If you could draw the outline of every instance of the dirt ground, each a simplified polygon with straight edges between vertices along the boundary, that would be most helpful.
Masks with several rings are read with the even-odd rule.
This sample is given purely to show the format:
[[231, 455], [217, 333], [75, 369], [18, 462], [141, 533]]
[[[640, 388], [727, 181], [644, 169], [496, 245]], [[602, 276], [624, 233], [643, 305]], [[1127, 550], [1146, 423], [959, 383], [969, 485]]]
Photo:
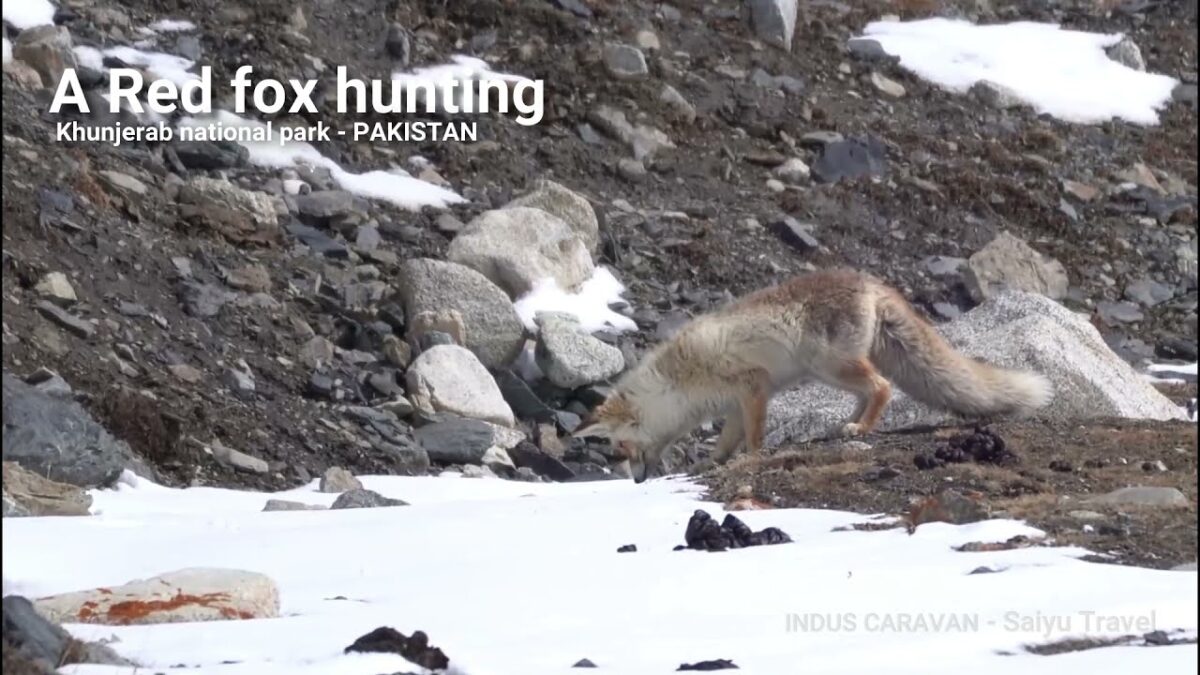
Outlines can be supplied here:
[[[1094, 561], [1165, 568], [1197, 561], [1197, 425], [1193, 422], [1154, 422], [1107, 420], [1088, 425], [1031, 421], [993, 424], [985, 428], [1000, 437], [1011, 457], [999, 463], [964, 461], [921, 470], [916, 459], [948, 447], [953, 436], [975, 432], [971, 427], [869, 435], [856, 442], [824, 441], [783, 448], [758, 464], [744, 456], [703, 476], [712, 499], [734, 504], [748, 496], [758, 505], [848, 510], [863, 513], [865, 527], [905, 527], [900, 525], [880, 525], [867, 516], [884, 514], [908, 520], [915, 504], [951, 488], [980, 501], [991, 516], [1023, 519], [1046, 532], [1048, 544], [1081, 546], [1097, 553]], [[1188, 499], [1187, 507], [1116, 507], [1085, 504], [1086, 499], [1128, 486], [1174, 487]]]

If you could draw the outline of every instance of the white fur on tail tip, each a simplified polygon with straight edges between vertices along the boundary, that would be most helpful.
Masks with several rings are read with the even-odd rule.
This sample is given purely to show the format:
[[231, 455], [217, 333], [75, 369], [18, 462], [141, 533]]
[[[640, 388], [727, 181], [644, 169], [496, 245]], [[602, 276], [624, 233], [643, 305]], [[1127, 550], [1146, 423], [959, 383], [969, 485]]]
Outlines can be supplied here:
[[1054, 388], [1052, 382], [1042, 374], [1027, 372], [1014, 373], [1012, 384], [1020, 399], [1020, 405], [1025, 411], [1030, 412], [1044, 407], [1050, 403], [1054, 396]]

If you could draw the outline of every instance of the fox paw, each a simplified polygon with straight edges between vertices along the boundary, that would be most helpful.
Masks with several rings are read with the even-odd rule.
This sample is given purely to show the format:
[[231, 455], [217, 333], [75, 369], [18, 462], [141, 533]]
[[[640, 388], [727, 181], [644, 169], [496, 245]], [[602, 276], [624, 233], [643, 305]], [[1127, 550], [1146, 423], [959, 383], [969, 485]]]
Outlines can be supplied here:
[[842, 436], [847, 437], [854, 437], [862, 435], [865, 431], [864, 426], [858, 423], [852, 422], [844, 425], [841, 430]]

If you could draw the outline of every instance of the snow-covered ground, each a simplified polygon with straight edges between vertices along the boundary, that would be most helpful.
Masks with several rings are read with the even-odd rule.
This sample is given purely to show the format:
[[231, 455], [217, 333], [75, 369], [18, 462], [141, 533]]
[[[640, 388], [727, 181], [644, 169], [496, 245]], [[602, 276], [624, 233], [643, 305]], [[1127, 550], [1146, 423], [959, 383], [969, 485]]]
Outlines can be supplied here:
[[981, 80], [1004, 86], [1038, 111], [1074, 123], [1095, 123], [1118, 119], [1142, 125], [1158, 124], [1158, 111], [1170, 102], [1176, 79], [1164, 75], [1138, 71], [1111, 59], [1105, 50], [1121, 41], [1123, 35], [1093, 33], [1064, 29], [1055, 24], [1022, 21], [1004, 24], [978, 25], [962, 20], [934, 18], [912, 21], [875, 21], [866, 26], [862, 36], [877, 41], [888, 54], [899, 57], [901, 66], [920, 77], [950, 91], [962, 93]]
[[[423, 629], [461, 673], [503, 675], [567, 674], [578, 659], [589, 658], [605, 672], [633, 675], [670, 673], [683, 663], [729, 658], [746, 674], [831, 673], [1179, 673], [1195, 671], [1197, 646], [1113, 647], [1055, 656], [1022, 654], [1021, 645], [1084, 635], [1141, 634], [1146, 626], [1117, 630], [1087, 625], [1089, 616], [1109, 616], [1194, 635], [1197, 627], [1197, 574], [1080, 562], [1080, 549], [1046, 547], [964, 554], [952, 546], [1041, 533], [1017, 521], [995, 520], [964, 526], [925, 524], [910, 536], [902, 530], [832, 532], [833, 528], [869, 519], [865, 515], [819, 510], [764, 510], [737, 513], [751, 528], [780, 527], [795, 543], [713, 553], [676, 550], [691, 512], [698, 507], [723, 518], [721, 505], [698, 502], [698, 488], [679, 479], [561, 484], [532, 484], [449, 475], [439, 477], [364, 477], [365, 486], [413, 506], [335, 511], [260, 512], [269, 496], [328, 505], [335, 498], [310, 487], [275, 495], [206, 488], [173, 490], [134, 480], [114, 491], [96, 491], [92, 517], [7, 519], [3, 531], [4, 584], [31, 597], [129, 581], [188, 566], [234, 567], [267, 573], [281, 588], [282, 616], [278, 619], [127, 627], [71, 625], [71, 632], [87, 639], [118, 638], [112, 647], [154, 669], [184, 664], [187, 673], [368, 675], [417, 669], [393, 654], [342, 655], [355, 638], [383, 624], [405, 633]], [[97, 675], [134, 671], [100, 666], [71, 666], [61, 672]], [[637, 544], [637, 553], [616, 553], [623, 544]], [[970, 575], [981, 565], [1002, 571]]]

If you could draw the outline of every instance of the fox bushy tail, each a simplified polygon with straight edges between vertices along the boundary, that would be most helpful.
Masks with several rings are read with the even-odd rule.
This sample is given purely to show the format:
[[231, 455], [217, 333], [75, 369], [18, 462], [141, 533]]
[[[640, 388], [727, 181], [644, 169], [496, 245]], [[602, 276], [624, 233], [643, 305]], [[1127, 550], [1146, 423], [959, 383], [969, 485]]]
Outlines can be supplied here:
[[1027, 415], [1049, 403], [1053, 395], [1053, 387], [1048, 379], [1037, 373], [1000, 368], [977, 361], [958, 352], [897, 292], [888, 289], [882, 293], [876, 306], [878, 329], [872, 348], [871, 360], [884, 375], [909, 396], [929, 405], [966, 416]]

